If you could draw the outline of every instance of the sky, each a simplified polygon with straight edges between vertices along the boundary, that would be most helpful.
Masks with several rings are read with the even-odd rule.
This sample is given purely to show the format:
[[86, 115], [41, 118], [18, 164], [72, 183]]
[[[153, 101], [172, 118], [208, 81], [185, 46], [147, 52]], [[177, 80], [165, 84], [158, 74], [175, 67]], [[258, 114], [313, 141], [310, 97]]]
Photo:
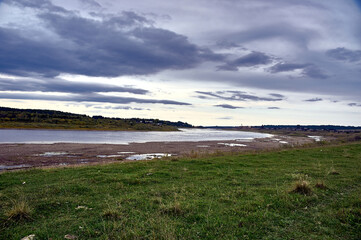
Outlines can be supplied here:
[[361, 126], [361, 0], [303, 0], [196, 0], [167, 0], [119, 1], [101, 0], [0, 0], [0, 106], [7, 107], [56, 110], [91, 115], [127, 118], [135, 117], [187, 122], [194, 125], [243, 126], [268, 124], [337, 125]]

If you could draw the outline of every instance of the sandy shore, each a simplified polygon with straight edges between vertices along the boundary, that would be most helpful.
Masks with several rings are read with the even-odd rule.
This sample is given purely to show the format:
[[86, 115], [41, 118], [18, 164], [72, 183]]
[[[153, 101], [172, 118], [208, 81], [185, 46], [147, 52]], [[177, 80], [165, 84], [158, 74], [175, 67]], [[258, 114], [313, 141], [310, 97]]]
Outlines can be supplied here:
[[128, 161], [127, 158], [135, 154], [142, 154], [159, 153], [170, 154], [174, 156], [183, 156], [191, 154], [200, 153], [229, 152], [241, 152], [253, 150], [273, 149], [288, 145], [292, 146], [315, 142], [313, 139], [304, 137], [275, 136], [272, 138], [262, 138], [251, 141], [212, 141], [190, 142], [162, 142], [130, 143], [129, 145], [115, 144], [89, 144], [67, 143], [45, 144], [0, 144], [0, 171], [13, 170], [13, 169], [54, 166], [52, 167], [60, 166], [101, 163]]

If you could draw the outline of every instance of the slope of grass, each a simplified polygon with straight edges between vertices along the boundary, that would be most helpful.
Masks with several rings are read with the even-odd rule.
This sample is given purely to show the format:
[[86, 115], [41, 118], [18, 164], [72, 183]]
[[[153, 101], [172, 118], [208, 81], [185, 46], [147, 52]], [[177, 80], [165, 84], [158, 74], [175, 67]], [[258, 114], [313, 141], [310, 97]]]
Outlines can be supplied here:
[[177, 122], [166, 121], [157, 119], [123, 118], [110, 118], [99, 116], [95, 116], [91, 117], [86, 115], [70, 113], [60, 111], [33, 109], [21, 109], [0, 107], [0, 128], [31, 129], [60, 129], [83, 130], [117, 130], [121, 131], [130, 130], [153, 131], [177, 131], [181, 127], [193, 127], [187, 123], [179, 121]]
[[[35, 234], [35, 239], [62, 239], [68, 234], [79, 239], [361, 239], [361, 143], [340, 146], [326, 146], [310, 149], [281, 150], [277, 152], [232, 156], [210, 157], [199, 159], [176, 159], [136, 162], [74, 168], [20, 171], [0, 174], [0, 239], [18, 239], [31, 234]], [[11, 218], [10, 214], [14, 209], [19, 201], [27, 205], [19, 209], [29, 209], [25, 218]], [[300, 182], [307, 182], [310, 191], [304, 194], [294, 188]], [[315, 186], [321, 183], [322, 187]]]

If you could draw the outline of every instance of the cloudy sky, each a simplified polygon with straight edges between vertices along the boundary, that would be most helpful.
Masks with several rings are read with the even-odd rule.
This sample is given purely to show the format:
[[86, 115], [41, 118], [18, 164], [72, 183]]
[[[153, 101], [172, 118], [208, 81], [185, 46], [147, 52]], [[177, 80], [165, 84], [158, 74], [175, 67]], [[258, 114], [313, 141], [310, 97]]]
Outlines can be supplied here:
[[271, 0], [184, 0], [180, 1], [148, 0], [139, 1], [129, 0], [0, 0], [0, 106], [21, 108], [50, 109], [91, 115], [101, 115], [111, 117], [125, 117], [156, 118], [175, 121], [185, 121], [195, 125], [249, 125], [272, 124], [318, 124], [361, 125], [361, 1], [349, 0]]

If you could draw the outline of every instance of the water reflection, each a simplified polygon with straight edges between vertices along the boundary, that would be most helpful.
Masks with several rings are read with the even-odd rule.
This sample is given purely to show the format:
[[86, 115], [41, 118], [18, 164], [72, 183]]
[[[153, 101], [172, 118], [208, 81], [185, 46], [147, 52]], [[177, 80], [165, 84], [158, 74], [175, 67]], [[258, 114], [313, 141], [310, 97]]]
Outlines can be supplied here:
[[138, 143], [149, 142], [161, 142], [194, 141], [208, 141], [243, 140], [241, 139], [248, 140], [258, 138], [273, 137], [269, 134], [239, 131], [230, 131], [210, 129], [181, 129], [181, 131], [173, 132], [159, 132], [153, 131], [149, 132], [127, 131], [83, 131], [61, 130], [32, 130], [2, 129], [0, 132], [0, 143], [38, 143], [47, 144], [63, 142], [66, 143], [85, 143], [108, 144], [128, 144], [134, 142]]

